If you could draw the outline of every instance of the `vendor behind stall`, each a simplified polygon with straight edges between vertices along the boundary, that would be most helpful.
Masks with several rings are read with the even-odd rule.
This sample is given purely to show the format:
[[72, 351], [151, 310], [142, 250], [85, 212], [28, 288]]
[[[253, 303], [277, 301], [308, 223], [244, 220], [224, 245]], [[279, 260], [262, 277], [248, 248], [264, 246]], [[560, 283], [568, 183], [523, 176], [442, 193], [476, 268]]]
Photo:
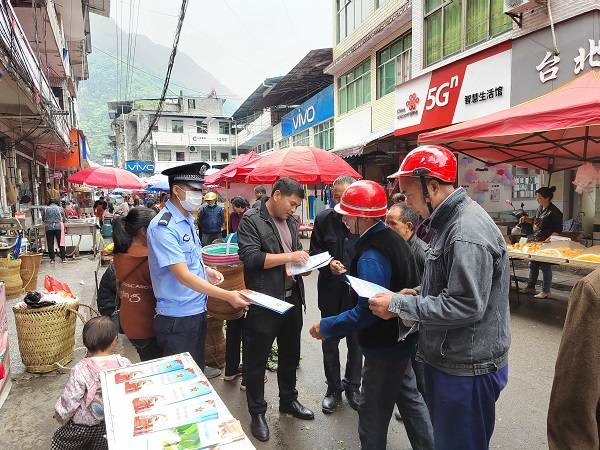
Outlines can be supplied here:
[[[518, 223], [533, 223], [534, 234], [529, 238], [529, 242], [543, 242], [549, 239], [551, 235], [562, 232], [563, 228], [563, 213], [552, 203], [553, 195], [556, 189], [553, 185], [552, 187], [541, 187], [536, 192], [536, 199], [539, 205], [540, 205], [534, 218], [523, 216]], [[552, 265], [548, 263], [544, 263], [532, 260], [529, 264], [529, 275], [527, 287], [521, 292], [533, 294], [535, 298], [544, 299], [549, 297], [552, 283]], [[538, 277], [541, 268], [543, 279], [543, 285], [542, 292], [536, 293], [535, 287]]]

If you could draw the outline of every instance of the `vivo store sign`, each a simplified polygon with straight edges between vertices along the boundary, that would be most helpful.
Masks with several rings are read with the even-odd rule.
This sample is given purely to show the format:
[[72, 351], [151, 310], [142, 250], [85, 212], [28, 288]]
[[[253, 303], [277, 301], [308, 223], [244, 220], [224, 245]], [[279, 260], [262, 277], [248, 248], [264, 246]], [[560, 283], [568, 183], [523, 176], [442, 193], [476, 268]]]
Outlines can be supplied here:
[[324, 121], [334, 116], [333, 97], [333, 85], [330, 85], [289, 113], [282, 118], [282, 137], [287, 137], [298, 133]]
[[396, 107], [395, 134], [400, 135], [442, 127], [478, 117], [510, 107], [511, 65], [511, 49], [509, 44], [499, 46], [463, 59], [417, 78], [396, 87], [395, 101]]

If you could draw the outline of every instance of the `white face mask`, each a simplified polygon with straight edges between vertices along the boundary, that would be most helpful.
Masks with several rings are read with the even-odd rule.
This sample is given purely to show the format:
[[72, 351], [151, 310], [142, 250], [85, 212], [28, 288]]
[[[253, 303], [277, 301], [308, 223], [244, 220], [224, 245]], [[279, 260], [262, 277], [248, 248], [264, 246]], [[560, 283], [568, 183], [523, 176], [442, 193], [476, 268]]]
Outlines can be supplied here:
[[182, 206], [186, 211], [191, 212], [198, 210], [202, 204], [203, 197], [202, 192], [198, 191], [185, 191], [185, 199], [182, 200], [180, 196], [175, 192], [175, 194], [179, 200]]

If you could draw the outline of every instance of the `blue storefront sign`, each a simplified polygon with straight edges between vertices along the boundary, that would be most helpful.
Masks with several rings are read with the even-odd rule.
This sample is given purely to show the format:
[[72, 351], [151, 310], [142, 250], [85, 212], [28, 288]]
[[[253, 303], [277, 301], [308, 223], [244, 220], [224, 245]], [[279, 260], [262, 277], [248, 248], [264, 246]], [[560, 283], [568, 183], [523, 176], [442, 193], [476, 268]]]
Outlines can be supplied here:
[[282, 137], [287, 137], [298, 133], [333, 117], [334, 115], [334, 108], [333, 85], [330, 85], [289, 113], [282, 118]]
[[149, 173], [154, 174], [154, 161], [149, 161], [131, 160], [126, 162], [126, 167], [125, 165], [126, 170], [136, 174], [141, 173]]

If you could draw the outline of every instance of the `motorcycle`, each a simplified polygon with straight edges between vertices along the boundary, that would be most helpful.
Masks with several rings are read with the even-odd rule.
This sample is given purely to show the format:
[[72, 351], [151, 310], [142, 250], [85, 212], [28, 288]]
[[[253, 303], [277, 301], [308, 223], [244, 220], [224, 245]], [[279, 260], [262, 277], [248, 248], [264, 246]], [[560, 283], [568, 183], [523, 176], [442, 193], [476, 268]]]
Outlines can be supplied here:
[[509, 213], [515, 219], [514, 226], [510, 227], [510, 239], [512, 244], [516, 243], [523, 237], [525, 237], [533, 233], [533, 224], [526, 222], [520, 223], [520, 219], [523, 217], [528, 217], [527, 213], [524, 209], [524, 203], [522, 202], [520, 206], [520, 209], [516, 209], [511, 200], [507, 199], [505, 203], [511, 206], [513, 210]]

